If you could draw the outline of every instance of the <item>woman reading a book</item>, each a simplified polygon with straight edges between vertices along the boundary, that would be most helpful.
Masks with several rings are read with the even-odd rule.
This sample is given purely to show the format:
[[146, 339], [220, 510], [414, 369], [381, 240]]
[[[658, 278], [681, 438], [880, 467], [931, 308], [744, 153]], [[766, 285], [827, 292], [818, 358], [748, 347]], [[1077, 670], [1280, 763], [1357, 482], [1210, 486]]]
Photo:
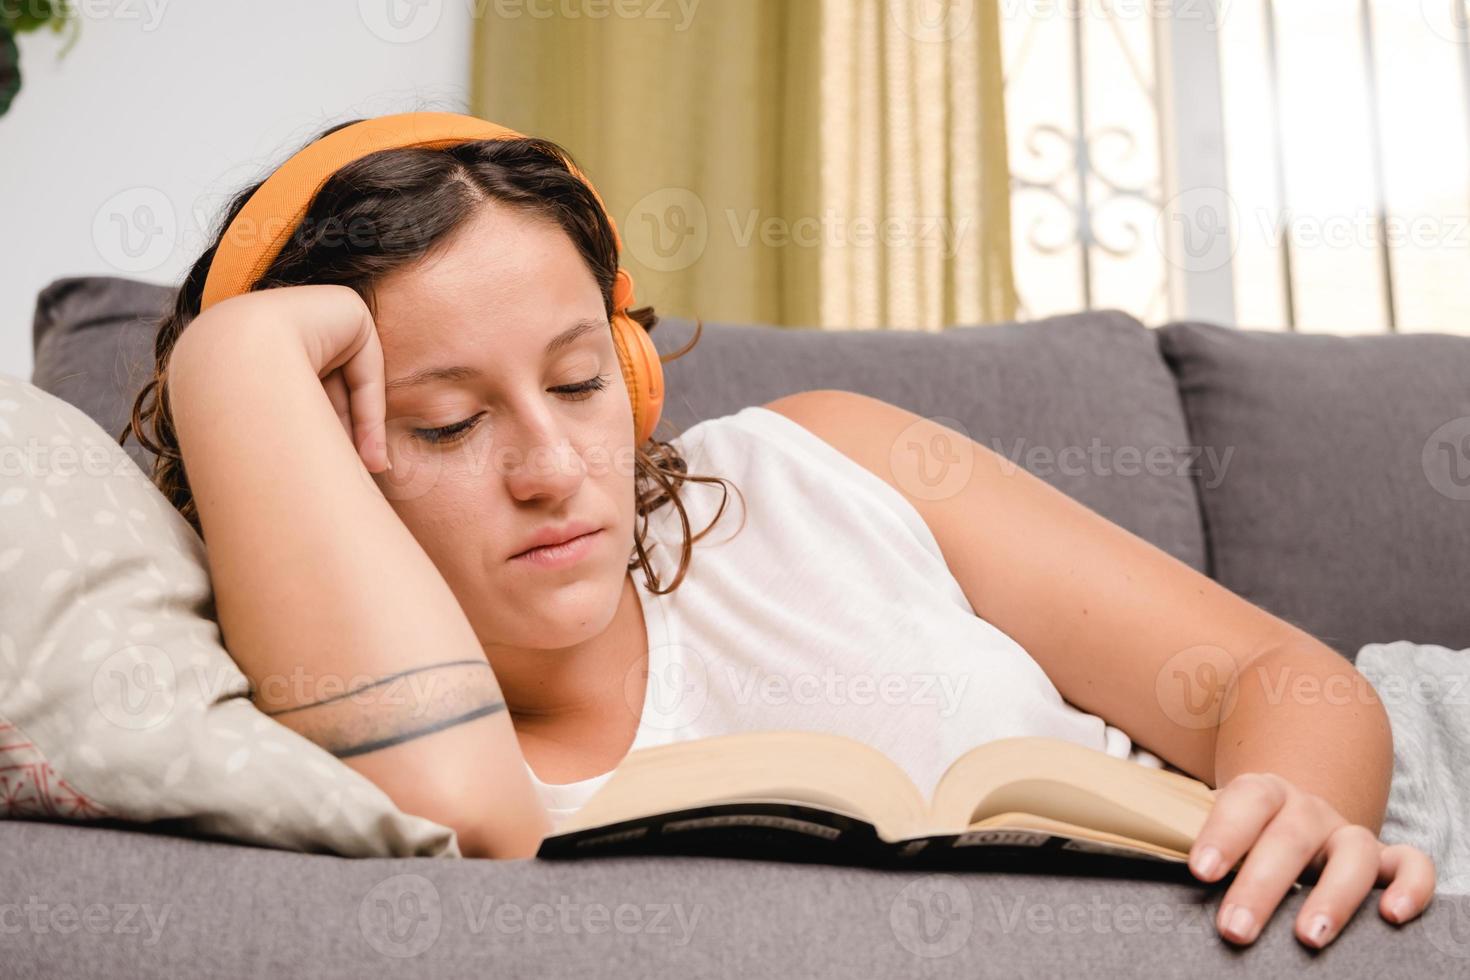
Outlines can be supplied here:
[[192, 266], [156, 339], [156, 375], [136, 401], [130, 432], [160, 455], [153, 479], [205, 538], [222, 634], [262, 708], [374, 780], [401, 808], [453, 827], [465, 856], [525, 858], [635, 749], [738, 731], [805, 730], [851, 735], [897, 760], [924, 794], [961, 752], [1008, 735], [1047, 735], [1156, 768], [1162, 761], [1217, 788], [1213, 808], [1189, 854], [1192, 873], [1209, 882], [1239, 868], [1223, 899], [1217, 926], [1230, 941], [1252, 943], [1299, 874], [1319, 872], [1294, 929], [1312, 947], [1332, 941], [1376, 882], [1385, 886], [1377, 912], [1396, 924], [1418, 916], [1432, 896], [1435, 867], [1424, 852], [1379, 840], [1391, 775], [1391, 731], [1373, 691], [1343, 657], [952, 429], [876, 399], [842, 391], [805, 391], [703, 422], [666, 441], [654, 436], [663, 395], [652, 308], [636, 305], [615, 229], [596, 193], [561, 148], [454, 113], [413, 113], [333, 126], [227, 205], [216, 239]]

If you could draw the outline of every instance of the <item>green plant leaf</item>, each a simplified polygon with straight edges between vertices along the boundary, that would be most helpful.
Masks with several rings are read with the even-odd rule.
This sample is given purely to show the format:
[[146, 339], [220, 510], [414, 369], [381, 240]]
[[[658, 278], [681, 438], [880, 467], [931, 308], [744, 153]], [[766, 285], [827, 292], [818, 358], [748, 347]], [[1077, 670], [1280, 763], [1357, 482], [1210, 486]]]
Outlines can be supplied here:
[[7, 112], [20, 87], [21, 81], [19, 69], [19, 54], [14, 38], [8, 27], [0, 24], [0, 117]]
[[15, 35], [35, 30], [51, 22], [55, 22], [55, 29], [58, 29], [62, 21], [69, 18], [73, 12], [66, 0], [28, 0], [23, 4], [12, 4], [0, 5], [0, 10], [10, 9], [3, 16], [8, 21], [7, 25]]
[[66, 5], [62, 18], [52, 22], [53, 33], [60, 34], [65, 30], [68, 36], [57, 54], [58, 60], [65, 57], [79, 39], [81, 26], [81, 18], [74, 16], [74, 10]]

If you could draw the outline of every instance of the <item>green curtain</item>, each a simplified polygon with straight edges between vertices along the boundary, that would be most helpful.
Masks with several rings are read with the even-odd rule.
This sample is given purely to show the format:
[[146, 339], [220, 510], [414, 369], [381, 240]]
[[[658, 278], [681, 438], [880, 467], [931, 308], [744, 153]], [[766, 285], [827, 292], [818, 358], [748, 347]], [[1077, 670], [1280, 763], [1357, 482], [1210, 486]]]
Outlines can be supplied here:
[[929, 329], [1015, 317], [998, 10], [995, 0], [943, 4], [936, 0], [527, 0], [518, 4], [483, 4], [475, 25], [471, 112], [565, 146], [602, 194], [624, 240], [624, 261], [637, 281], [639, 298], [665, 314], [792, 326]]

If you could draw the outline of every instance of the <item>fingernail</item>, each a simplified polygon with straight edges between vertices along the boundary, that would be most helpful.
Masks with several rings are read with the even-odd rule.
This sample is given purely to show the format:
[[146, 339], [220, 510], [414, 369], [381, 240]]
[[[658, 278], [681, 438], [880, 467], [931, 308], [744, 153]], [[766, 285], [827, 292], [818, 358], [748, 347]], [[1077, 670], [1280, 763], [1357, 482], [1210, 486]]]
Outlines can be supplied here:
[[1388, 899], [1388, 911], [1396, 923], [1402, 923], [1408, 918], [1410, 911], [1410, 903], [1407, 897], [1402, 895], [1398, 895]]
[[1194, 872], [1199, 877], [1209, 879], [1216, 875], [1222, 860], [1220, 852], [1212, 846], [1206, 846], [1200, 850], [1196, 856], [1194, 864]]
[[1237, 905], [1229, 908], [1223, 916], [1224, 923], [1223, 932], [1231, 939], [1240, 942], [1249, 942], [1255, 938], [1256, 924], [1253, 914], [1246, 907]]
[[1319, 914], [1312, 919], [1307, 931], [1307, 938], [1315, 945], [1320, 946], [1324, 944], [1331, 930], [1331, 922], [1325, 914]]

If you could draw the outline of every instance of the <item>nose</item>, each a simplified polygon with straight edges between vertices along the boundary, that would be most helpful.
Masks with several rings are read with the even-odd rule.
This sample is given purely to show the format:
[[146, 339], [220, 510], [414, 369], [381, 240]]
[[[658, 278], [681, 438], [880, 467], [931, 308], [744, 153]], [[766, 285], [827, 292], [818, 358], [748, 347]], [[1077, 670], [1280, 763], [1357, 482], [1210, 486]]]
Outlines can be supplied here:
[[500, 455], [508, 491], [517, 499], [530, 500], [541, 497], [557, 500], [570, 496], [579, 488], [587, 473], [586, 463], [577, 447], [553, 414], [543, 408], [537, 408], [508, 425], [498, 427], [502, 437], [509, 435], [510, 441], [502, 441]]

